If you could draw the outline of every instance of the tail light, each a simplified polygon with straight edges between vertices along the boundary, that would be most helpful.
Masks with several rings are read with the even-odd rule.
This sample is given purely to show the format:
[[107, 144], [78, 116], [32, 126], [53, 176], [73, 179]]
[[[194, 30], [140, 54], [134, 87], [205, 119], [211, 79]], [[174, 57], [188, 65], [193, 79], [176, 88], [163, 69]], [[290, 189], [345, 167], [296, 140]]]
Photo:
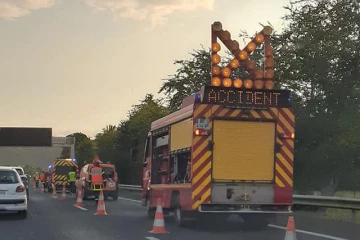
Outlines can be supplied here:
[[24, 192], [25, 190], [25, 188], [22, 184], [20, 187], [19, 185], [16, 189], [16, 192]]
[[195, 135], [198, 136], [205, 136], [209, 135], [209, 131], [202, 129], [196, 129], [195, 131]]
[[288, 134], [284, 133], [281, 133], [277, 136], [281, 139], [294, 139], [295, 138], [295, 134], [293, 133]]

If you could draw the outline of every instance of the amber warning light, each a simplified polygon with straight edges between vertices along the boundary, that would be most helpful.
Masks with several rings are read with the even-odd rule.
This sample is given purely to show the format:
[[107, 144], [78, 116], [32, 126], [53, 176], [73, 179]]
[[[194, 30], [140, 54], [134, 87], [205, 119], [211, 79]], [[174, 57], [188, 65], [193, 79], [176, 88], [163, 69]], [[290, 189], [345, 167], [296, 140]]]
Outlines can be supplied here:
[[205, 136], [209, 135], [209, 132], [207, 130], [201, 129], [196, 129], [195, 131], [195, 135], [198, 136]]
[[[211, 62], [212, 66], [211, 71], [211, 85], [220, 87], [220, 86], [229, 88], [232, 87], [240, 89], [274, 89], [274, 57], [273, 59], [274, 51], [270, 44], [272, 29], [270, 26], [266, 26], [258, 33], [254, 37], [245, 47], [241, 49], [238, 41], [232, 39], [229, 31], [223, 29], [221, 22], [214, 22], [211, 26]], [[218, 41], [218, 40], [224, 44], [227, 50], [231, 52], [234, 58], [228, 63], [224, 65], [220, 56], [221, 46]], [[261, 66], [258, 67], [255, 60], [250, 58], [252, 58], [252, 53], [258, 50], [263, 47], [263, 52], [264, 60]], [[249, 74], [242, 76], [236, 76], [236, 69], [241, 68]]]

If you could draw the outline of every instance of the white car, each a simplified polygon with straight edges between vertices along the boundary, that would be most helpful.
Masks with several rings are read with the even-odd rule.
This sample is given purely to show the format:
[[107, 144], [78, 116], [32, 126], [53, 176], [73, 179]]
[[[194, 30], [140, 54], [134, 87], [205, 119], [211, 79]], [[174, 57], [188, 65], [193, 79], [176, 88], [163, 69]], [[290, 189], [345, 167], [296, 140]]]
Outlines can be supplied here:
[[22, 218], [27, 218], [27, 199], [26, 188], [23, 183], [17, 171], [10, 167], [0, 167], [0, 211], [15, 211], [19, 213]]
[[22, 167], [18, 166], [19, 167], [14, 166], [10, 166], [17, 171], [20, 176], [23, 175], [25, 175], [24, 169]]

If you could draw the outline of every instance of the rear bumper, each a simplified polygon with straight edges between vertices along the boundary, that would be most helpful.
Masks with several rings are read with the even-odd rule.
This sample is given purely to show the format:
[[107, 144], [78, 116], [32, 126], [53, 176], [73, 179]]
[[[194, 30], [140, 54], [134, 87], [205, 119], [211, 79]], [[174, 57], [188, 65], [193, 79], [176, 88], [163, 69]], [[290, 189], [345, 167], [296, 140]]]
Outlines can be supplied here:
[[25, 195], [23, 198], [15, 199], [1, 199], [0, 202], [0, 211], [20, 211], [27, 210], [27, 199]]
[[263, 213], [270, 214], [288, 214], [292, 213], [292, 205], [238, 205], [232, 205], [210, 204], [201, 204], [198, 208], [199, 213], [200, 212], [217, 213], [254, 213], [265, 214]]

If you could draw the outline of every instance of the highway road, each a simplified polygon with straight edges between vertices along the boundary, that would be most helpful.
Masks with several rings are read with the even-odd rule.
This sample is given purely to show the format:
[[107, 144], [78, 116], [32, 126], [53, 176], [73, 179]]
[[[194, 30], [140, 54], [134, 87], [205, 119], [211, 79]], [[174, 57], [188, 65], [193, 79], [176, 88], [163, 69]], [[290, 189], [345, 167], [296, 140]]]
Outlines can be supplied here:
[[[152, 235], [148, 231], [152, 229], [153, 221], [147, 218], [145, 209], [134, 199], [138, 194], [121, 192], [121, 197], [118, 201], [106, 200], [106, 209], [109, 216], [94, 216], [96, 209], [94, 201], [85, 201], [84, 210], [74, 207], [76, 197], [70, 196], [68, 200], [53, 199], [50, 194], [42, 193], [38, 190], [32, 190], [29, 205], [29, 215], [26, 220], [22, 220], [13, 215], [0, 215], [1, 240], [80, 240], [84, 239], [99, 240], [169, 240], [186, 239], [193, 240], [218, 240], [283, 240], [285, 235], [286, 218], [282, 218], [273, 223], [264, 231], [256, 232], [245, 229], [241, 226], [241, 222], [237, 218], [231, 219], [225, 223], [215, 223], [211, 225], [196, 225], [189, 228], [180, 228], [176, 226], [171, 217], [165, 218], [166, 228], [170, 233], [164, 235]], [[359, 225], [310, 217], [305, 214], [298, 213], [294, 215], [297, 231], [297, 240], [315, 240], [332, 239], [336, 240], [349, 239], [357, 239], [360, 234]]]

